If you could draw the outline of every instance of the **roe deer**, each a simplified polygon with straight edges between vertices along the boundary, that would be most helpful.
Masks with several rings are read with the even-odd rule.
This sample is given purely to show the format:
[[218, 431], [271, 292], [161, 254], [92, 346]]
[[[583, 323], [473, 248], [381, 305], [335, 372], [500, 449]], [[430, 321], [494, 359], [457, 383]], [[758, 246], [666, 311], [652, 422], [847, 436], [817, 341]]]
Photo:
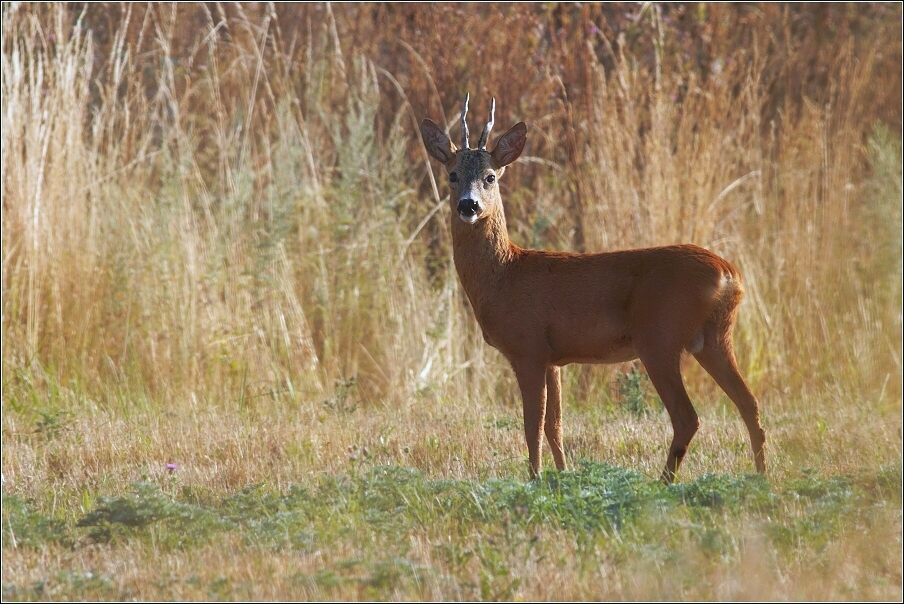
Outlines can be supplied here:
[[669, 414], [674, 432], [661, 480], [671, 483], [700, 423], [684, 387], [679, 365], [683, 350], [693, 355], [737, 406], [749, 432], [757, 471], [765, 473], [765, 434], [759, 419], [758, 403], [738, 370], [733, 352], [732, 331], [743, 290], [739, 272], [729, 262], [703, 248], [690, 244], [602, 253], [582, 254], [523, 249], [509, 241], [498, 183], [506, 167], [520, 156], [526, 141], [526, 125], [521, 121], [503, 135], [491, 153], [485, 149], [494, 120], [495, 100], [476, 149], [469, 148], [466, 118], [469, 95], [461, 113], [462, 144], [459, 150], [432, 120], [422, 120], [421, 133], [427, 152], [445, 166], [451, 186], [451, 227], [455, 268], [487, 342], [499, 350], [512, 365], [522, 394], [525, 435], [529, 453], [530, 477], [539, 475], [541, 431], [545, 431], [557, 469], [567, 468], [562, 446], [562, 424], [560, 367], [570, 363], [616, 363], [640, 358]]

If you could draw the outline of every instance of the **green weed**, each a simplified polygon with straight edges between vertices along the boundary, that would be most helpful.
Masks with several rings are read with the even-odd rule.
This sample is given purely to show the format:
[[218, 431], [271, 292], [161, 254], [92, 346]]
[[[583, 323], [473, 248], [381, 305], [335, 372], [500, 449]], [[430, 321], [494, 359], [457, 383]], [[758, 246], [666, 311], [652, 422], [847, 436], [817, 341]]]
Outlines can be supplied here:
[[33, 504], [16, 496], [3, 494], [2, 503], [2, 541], [4, 550], [8, 548], [27, 547], [39, 548], [50, 545], [72, 546], [74, 537], [70, 527], [64, 520], [48, 517], [36, 510]]
[[639, 371], [636, 364], [632, 364], [631, 369], [626, 373], [617, 373], [616, 378], [616, 389], [623, 408], [636, 417], [642, 417], [662, 408], [661, 401], [655, 408], [652, 401], [648, 401], [648, 396], [651, 386], [649, 378], [646, 374]]
[[[132, 486], [132, 494], [111, 498], [99, 498], [97, 508], [80, 519], [75, 526], [86, 529], [89, 540], [100, 543], [110, 543], [153, 532], [155, 540], [169, 548], [182, 548], [207, 540], [211, 532], [223, 529], [225, 520], [207, 508], [174, 500], [155, 485], [148, 483], [138, 483]], [[155, 530], [160, 525], [162, 530]]]

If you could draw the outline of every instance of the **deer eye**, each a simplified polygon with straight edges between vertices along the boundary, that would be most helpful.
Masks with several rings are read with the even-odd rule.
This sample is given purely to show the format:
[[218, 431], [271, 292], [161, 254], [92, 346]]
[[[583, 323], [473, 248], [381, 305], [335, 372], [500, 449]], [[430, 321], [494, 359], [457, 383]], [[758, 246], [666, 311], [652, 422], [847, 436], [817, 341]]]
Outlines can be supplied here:
[[449, 174], [449, 179], [451, 183], [456, 183], [458, 182], [458, 178], [457, 173], [453, 172]]
[[485, 182], [489, 185], [493, 184], [495, 182], [496, 178], [494, 174], [490, 174], [485, 177]]

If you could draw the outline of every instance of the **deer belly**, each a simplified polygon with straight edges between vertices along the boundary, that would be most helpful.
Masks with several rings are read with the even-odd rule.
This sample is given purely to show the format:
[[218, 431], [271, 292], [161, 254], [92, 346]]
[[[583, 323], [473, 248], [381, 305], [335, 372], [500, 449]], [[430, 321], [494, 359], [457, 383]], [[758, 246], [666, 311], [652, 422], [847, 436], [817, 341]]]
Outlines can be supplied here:
[[554, 330], [550, 332], [549, 343], [553, 363], [559, 365], [574, 363], [601, 363], [605, 364], [623, 362], [636, 359], [638, 355], [629, 336], [621, 333], [613, 333], [605, 329], [595, 329], [591, 328], [580, 330], [571, 330], [567, 333], [558, 332]]

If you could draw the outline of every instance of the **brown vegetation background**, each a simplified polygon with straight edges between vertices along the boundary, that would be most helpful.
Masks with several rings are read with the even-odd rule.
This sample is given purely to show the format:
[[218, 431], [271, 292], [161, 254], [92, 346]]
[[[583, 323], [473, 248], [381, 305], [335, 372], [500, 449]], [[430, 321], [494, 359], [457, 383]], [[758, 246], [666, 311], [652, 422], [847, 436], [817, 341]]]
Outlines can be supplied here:
[[[80, 4], [3, 6], [3, 421], [33, 422], [35, 408], [117, 413], [123, 410], [296, 409], [343, 401], [374, 407], [514, 404], [512, 377], [497, 355], [483, 344], [450, 264], [445, 185], [423, 151], [416, 125], [424, 116], [448, 125], [454, 139], [463, 95], [471, 92], [473, 121], [481, 123], [494, 96], [500, 132], [521, 119], [530, 127], [526, 156], [506, 173], [503, 185], [512, 238], [521, 245], [588, 251], [694, 241], [739, 265], [748, 286], [736, 341], [743, 368], [772, 419], [795, 409], [843, 431], [850, 418], [832, 422], [830, 409], [901, 409], [901, 232], [900, 228], [901, 8], [899, 4]], [[611, 371], [574, 367], [567, 374], [569, 405], [611, 398]], [[695, 367], [686, 378], [696, 398], [714, 399], [719, 393]]]

